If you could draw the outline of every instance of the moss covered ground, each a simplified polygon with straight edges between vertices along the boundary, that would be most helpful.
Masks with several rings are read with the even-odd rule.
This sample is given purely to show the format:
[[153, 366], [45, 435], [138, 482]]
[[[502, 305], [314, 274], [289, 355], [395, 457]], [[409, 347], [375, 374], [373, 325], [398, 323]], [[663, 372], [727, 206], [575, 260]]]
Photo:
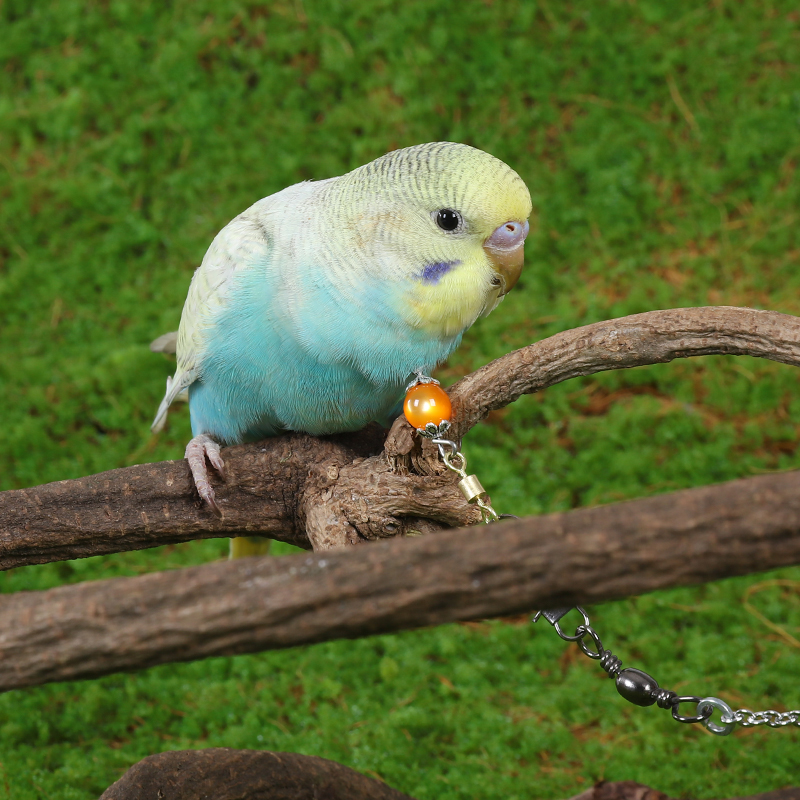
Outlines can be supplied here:
[[[180, 455], [190, 432], [185, 406], [158, 437], [148, 431], [171, 364], [146, 348], [151, 338], [176, 327], [191, 274], [217, 230], [250, 203], [295, 181], [337, 175], [398, 146], [444, 138], [473, 144], [509, 162], [530, 185], [536, 211], [522, 282], [493, 315], [475, 326], [440, 375], [449, 381], [518, 346], [576, 325], [657, 308], [711, 304], [745, 305], [800, 314], [800, 179], [800, 17], [795, 0], [458, 2], [305, 0], [168, 2], [5, 0], [0, 14], [0, 488], [7, 490]], [[58, 684], [0, 695], [0, 800], [94, 798], [136, 760], [158, 750], [220, 746], [288, 750], [333, 758], [426, 800], [568, 797], [598, 780], [636, 779], [676, 796], [719, 799], [800, 783], [799, 731], [741, 730], [725, 739], [673, 722], [665, 712], [626, 705], [593, 662], [523, 619], [463, 625], [159, 668], [87, 682]], [[698, 359], [574, 381], [521, 400], [469, 434], [465, 449], [500, 510], [521, 515], [602, 503], [800, 466], [800, 382], [791, 368], [751, 359]], [[626, 662], [648, 669], [667, 687], [755, 708], [800, 708], [800, 572], [796, 569], [660, 593], [590, 609], [602, 637]], [[228, 543], [215, 541], [11, 571], [0, 580], [4, 593], [184, 566], [223, 557]], [[752, 605], [786, 633], [778, 634], [744, 607], [745, 592], [755, 584]]]

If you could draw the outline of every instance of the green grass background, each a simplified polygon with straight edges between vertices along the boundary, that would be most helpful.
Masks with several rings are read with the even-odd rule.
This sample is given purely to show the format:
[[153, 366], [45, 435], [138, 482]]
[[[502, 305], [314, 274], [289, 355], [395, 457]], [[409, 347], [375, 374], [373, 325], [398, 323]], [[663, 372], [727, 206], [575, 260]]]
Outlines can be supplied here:
[[[799, 314], [800, 13], [794, 0], [513, 2], [278, 0], [271, 2], [4, 1], [0, 13], [0, 489], [12, 489], [180, 455], [190, 430], [184, 406], [159, 437], [147, 430], [172, 365], [146, 348], [152, 337], [176, 327], [190, 277], [216, 231], [253, 201], [298, 180], [334, 176], [401, 145], [443, 139], [467, 142], [507, 160], [529, 183], [536, 211], [522, 281], [496, 313], [477, 324], [441, 374], [449, 381], [518, 346], [571, 327], [650, 309], [709, 304], [745, 305]], [[545, 630], [511, 619], [157, 668], [88, 682], [59, 684], [0, 695], [0, 798], [94, 798], [134, 762], [157, 750], [219, 746], [287, 750], [333, 758], [422, 798], [564, 798], [598, 780], [636, 779], [673, 795], [715, 799], [800, 784], [799, 731], [741, 730], [725, 739], [673, 722], [665, 711], [628, 706], [597, 666]], [[494, 415], [468, 437], [465, 449], [500, 511], [523, 515], [602, 503], [799, 466], [800, 385], [795, 370], [751, 359], [714, 358], [601, 375], [554, 388]], [[800, 569], [655, 594], [590, 610], [606, 645], [671, 688], [757, 708], [800, 708], [799, 643], [766, 627], [742, 604], [747, 587], [760, 584], [752, 604], [792, 638], [800, 631]], [[209, 542], [16, 570], [1, 576], [4, 593], [201, 563], [225, 556], [226, 541]]]

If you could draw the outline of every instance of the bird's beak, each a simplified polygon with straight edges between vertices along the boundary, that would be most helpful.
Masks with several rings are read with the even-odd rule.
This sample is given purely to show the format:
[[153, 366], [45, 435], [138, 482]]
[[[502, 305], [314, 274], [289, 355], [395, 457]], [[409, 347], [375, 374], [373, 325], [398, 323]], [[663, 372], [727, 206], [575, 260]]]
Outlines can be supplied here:
[[521, 273], [524, 261], [524, 243], [529, 231], [529, 222], [509, 221], [499, 226], [486, 241], [483, 246], [491, 262], [503, 280], [502, 296], [509, 292], [517, 282]]

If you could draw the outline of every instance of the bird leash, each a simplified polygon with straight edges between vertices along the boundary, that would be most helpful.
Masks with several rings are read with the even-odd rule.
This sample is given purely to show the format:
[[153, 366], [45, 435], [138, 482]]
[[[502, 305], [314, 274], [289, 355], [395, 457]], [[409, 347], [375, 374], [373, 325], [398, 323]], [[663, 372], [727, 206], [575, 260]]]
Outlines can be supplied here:
[[[661, 688], [650, 674], [635, 668], [623, 668], [621, 659], [604, 647], [585, 610], [580, 605], [538, 611], [533, 618], [534, 623], [543, 618], [551, 624], [560, 638], [568, 642], [576, 642], [586, 656], [599, 662], [601, 668], [614, 680], [618, 693], [629, 702], [642, 707], [654, 705], [670, 711], [674, 720], [684, 723], [700, 723], [714, 735], [727, 736], [740, 724], [746, 728], [762, 725], [777, 728], [793, 725], [800, 727], [800, 710], [781, 712], [773, 710], [755, 711], [745, 708], [735, 710], [720, 698], [678, 694], [674, 691]], [[408, 385], [403, 407], [405, 417], [420, 436], [430, 439], [435, 444], [446, 467], [460, 477], [458, 487], [468, 503], [477, 505], [485, 525], [507, 518], [519, 518], [509, 514], [498, 514], [493, 508], [486, 492], [476, 475], [468, 475], [466, 471], [467, 460], [456, 442], [446, 437], [451, 427], [452, 406], [449, 397], [437, 380], [417, 372], [415, 380]], [[584, 618], [571, 635], [561, 628], [561, 620], [574, 610]], [[694, 713], [680, 714], [681, 704], [694, 704]], [[711, 719], [715, 711], [721, 712], [719, 725]]]

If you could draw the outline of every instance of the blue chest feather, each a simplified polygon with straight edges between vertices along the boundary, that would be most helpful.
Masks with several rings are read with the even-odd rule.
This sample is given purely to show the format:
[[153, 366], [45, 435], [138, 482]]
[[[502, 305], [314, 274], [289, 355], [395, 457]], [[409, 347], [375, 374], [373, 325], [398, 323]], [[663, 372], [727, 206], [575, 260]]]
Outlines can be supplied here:
[[410, 327], [392, 313], [392, 286], [376, 286], [361, 292], [356, 302], [346, 301], [324, 282], [308, 277], [290, 293], [264, 269], [251, 269], [236, 288], [208, 334], [198, 380], [189, 387], [192, 434], [207, 433], [228, 444], [260, 439], [286, 429], [321, 434], [359, 429], [373, 420], [388, 424], [415, 369], [429, 371], [458, 345], [461, 335], [442, 340]]

